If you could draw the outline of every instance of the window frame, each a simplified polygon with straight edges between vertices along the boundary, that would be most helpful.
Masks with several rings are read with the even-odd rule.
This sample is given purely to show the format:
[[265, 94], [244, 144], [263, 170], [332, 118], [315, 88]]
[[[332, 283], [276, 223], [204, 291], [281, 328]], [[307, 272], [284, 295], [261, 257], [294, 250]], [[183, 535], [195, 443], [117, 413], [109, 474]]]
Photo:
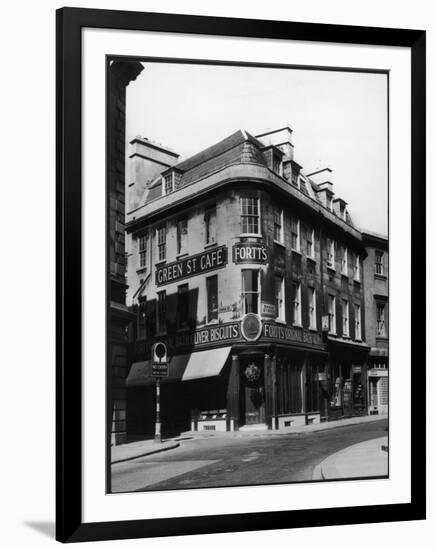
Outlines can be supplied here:
[[[296, 216], [291, 215], [291, 227], [290, 231], [291, 235], [291, 247], [292, 251], [300, 253], [301, 252], [300, 241], [300, 219]], [[294, 227], [294, 222], [296, 222], [296, 228], [297, 232], [296, 233], [293, 231]], [[293, 246], [293, 243], [295, 237], [297, 246]]]
[[[174, 192], [175, 188], [174, 181], [175, 180], [174, 175], [174, 171], [173, 171], [163, 177], [162, 188], [162, 196], [166, 196]], [[170, 179], [171, 183], [171, 188], [168, 192], [167, 187], [167, 180]]]
[[361, 282], [360, 265], [360, 258], [359, 254], [356, 254], [355, 260], [354, 271], [354, 281], [359, 282]]
[[[314, 228], [312, 228], [307, 232], [306, 245], [306, 251], [307, 257], [314, 260], [315, 258], [315, 233]], [[308, 254], [308, 243], [311, 242], [311, 245], [310, 254]], [[308, 239], [309, 234], [311, 237], [311, 239]]]
[[302, 284], [298, 281], [293, 281], [292, 283], [296, 289], [294, 295], [294, 299], [292, 299], [292, 326], [302, 327], [302, 294], [301, 290]]
[[[282, 177], [283, 173], [283, 168], [282, 155], [278, 154], [273, 151], [272, 156], [272, 171], [277, 175], [281, 177]], [[274, 168], [277, 167], [277, 170]]]
[[[205, 278], [206, 292], [206, 320], [207, 324], [218, 323], [219, 319], [218, 318], [219, 310], [218, 287], [218, 274], [215, 274]], [[210, 318], [210, 311], [213, 311], [213, 308], [210, 309], [210, 301], [209, 284], [208, 282], [215, 279], [216, 283], [216, 288], [215, 286], [216, 294], [216, 318]]]
[[[386, 338], [387, 336], [386, 325], [386, 304], [383, 302], [376, 302], [376, 337], [379, 338]], [[382, 311], [382, 320], [379, 315], [379, 311]], [[383, 329], [382, 333], [380, 328], [381, 324], [381, 320]]]
[[[143, 234], [138, 235], [137, 239], [138, 251], [138, 265], [140, 269], [146, 268], [147, 266], [147, 242], [148, 238], [147, 233], [143, 233]], [[143, 242], [144, 246], [142, 247], [141, 245]]]
[[[215, 244], [217, 241], [216, 229], [217, 211], [216, 205], [210, 206], [205, 209], [204, 222], [205, 220], [205, 244], [208, 245]], [[211, 235], [210, 224], [212, 218], [211, 214], [214, 213], [215, 222], [214, 229], [214, 238], [215, 239], [211, 240], [210, 235]]]
[[[261, 304], [261, 269], [253, 269], [247, 268], [249, 269], [241, 269], [241, 291], [242, 309], [243, 315], [251, 312], [246, 311], [246, 307], [245, 296], [247, 294], [257, 294], [257, 312], [253, 312], [260, 316]], [[257, 272], [257, 291], [246, 291], [244, 287], [244, 272]]]
[[345, 245], [343, 248], [342, 265], [341, 270], [341, 274], [345, 276], [348, 276], [348, 249]]
[[[286, 322], [285, 313], [285, 276], [276, 274], [275, 277], [275, 300], [277, 311], [276, 321], [284, 323]], [[279, 288], [280, 292], [278, 295], [277, 289], [278, 291], [277, 283], [279, 279], [280, 284]], [[278, 304], [280, 300], [280, 305]]]
[[[261, 231], [261, 207], [260, 198], [256, 196], [251, 196], [240, 196], [240, 226], [241, 236], [253, 236], [260, 237], [262, 236]], [[257, 215], [249, 214], [244, 214], [243, 209], [244, 200], [250, 200], [248, 199], [256, 200]], [[258, 232], [252, 232], [244, 231], [244, 220], [247, 218], [257, 218], [257, 226]]]
[[[376, 275], [380, 275], [381, 276], [385, 275], [384, 268], [384, 251], [376, 250], [375, 249], [375, 254], [374, 271]], [[377, 261], [378, 257], [378, 255], [380, 255], [381, 261], [379, 262]], [[381, 271], [379, 272], [378, 270], [378, 266], [380, 266]]]
[[[162, 224], [156, 228], [156, 236], [157, 258], [157, 263], [166, 261], [167, 257], [167, 228], [166, 224]], [[160, 235], [164, 235], [164, 239], [160, 241]], [[162, 249], [164, 252], [163, 257], [161, 257], [161, 253]]]
[[[275, 206], [274, 209], [274, 218], [273, 222], [274, 230], [274, 241], [277, 243], [284, 244], [284, 210], [281, 208]], [[278, 226], [279, 228], [279, 238], [275, 238], [277, 237], [276, 233]], [[277, 221], [276, 216], [279, 212], [279, 224]]]
[[317, 305], [316, 288], [308, 285], [308, 328], [311, 330], [317, 330]]
[[[138, 303], [137, 310], [137, 334], [136, 336], [138, 340], [146, 339], [147, 335], [147, 303], [144, 299]], [[144, 319], [144, 322], [141, 322], [142, 315]]]
[[342, 336], [345, 337], [349, 338], [350, 336], [349, 319], [349, 303], [347, 299], [342, 299]]
[[[167, 334], [167, 321], [166, 317], [167, 313], [167, 298], [166, 289], [161, 291], [157, 292], [156, 323], [156, 331], [157, 335]], [[160, 298], [163, 297], [163, 300]], [[160, 317], [163, 315], [163, 318]]]
[[[188, 218], [185, 216], [177, 219], [176, 224], [176, 230], [177, 236], [176, 241], [177, 255], [188, 254]], [[180, 229], [183, 222], [185, 222], [185, 250], [182, 246], [183, 241], [182, 236], [183, 234]]]
[[[178, 297], [177, 308], [177, 329], [182, 330], [188, 328], [189, 324], [188, 308], [189, 302], [189, 283], [184, 283], [177, 286]], [[186, 300], [186, 307], [182, 307], [185, 305], [181, 303], [181, 296], [185, 295], [184, 300]], [[186, 315], [186, 318], [182, 319], [181, 316], [181, 311], [184, 311], [184, 315]], [[184, 292], [181, 292], [181, 289], [185, 289]]]
[[[331, 270], [335, 271], [335, 239], [329, 238], [328, 236], [328, 240], [329, 244], [327, 248], [327, 261], [326, 259], [327, 268], [331, 269]], [[330, 258], [332, 258], [332, 261], [330, 261]]]
[[354, 339], [358, 341], [362, 341], [362, 335], [361, 316], [361, 305], [359, 304], [354, 304]]
[[[335, 294], [328, 294], [328, 309], [329, 327], [329, 331], [328, 329], [329, 334], [334, 335], [338, 334], [337, 333], [336, 320], [336, 298]], [[332, 307], [332, 312], [331, 309], [331, 305]]]

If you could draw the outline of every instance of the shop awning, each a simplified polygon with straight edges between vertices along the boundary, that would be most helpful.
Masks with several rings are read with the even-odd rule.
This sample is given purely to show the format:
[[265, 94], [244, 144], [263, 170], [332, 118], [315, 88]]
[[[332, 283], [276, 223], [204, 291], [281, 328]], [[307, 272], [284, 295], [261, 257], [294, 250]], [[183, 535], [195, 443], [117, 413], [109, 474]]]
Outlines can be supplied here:
[[372, 347], [369, 353], [369, 356], [376, 357], [388, 357], [388, 349], [384, 348], [380, 348]]
[[[138, 387], [151, 385], [155, 383], [155, 377], [152, 376], [152, 360], [133, 363], [127, 378], [126, 383], [127, 387]], [[165, 383], [180, 381], [190, 358], [190, 354], [171, 357], [169, 364], [169, 373], [167, 377], [162, 377], [160, 382]]]
[[210, 377], [219, 375], [227, 359], [228, 359], [231, 347], [220, 348], [207, 350], [196, 352], [191, 354], [188, 364], [182, 377], [182, 381], [192, 380]]

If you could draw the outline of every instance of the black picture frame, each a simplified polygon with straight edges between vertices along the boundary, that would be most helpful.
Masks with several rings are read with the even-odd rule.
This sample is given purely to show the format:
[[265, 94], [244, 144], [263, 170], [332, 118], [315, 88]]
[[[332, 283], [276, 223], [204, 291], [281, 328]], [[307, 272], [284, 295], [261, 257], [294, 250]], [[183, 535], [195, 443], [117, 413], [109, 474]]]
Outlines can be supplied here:
[[425, 67], [426, 33], [422, 30], [415, 30], [224, 18], [153, 13], [70, 8], [57, 10], [57, 128], [57, 298], [56, 465], [56, 539], [62, 542], [72, 542], [213, 533], [425, 519], [425, 494], [425, 333], [421, 323], [412, 322], [411, 364], [415, 367], [411, 379], [411, 503], [236, 514], [210, 516], [82, 523], [82, 443], [81, 418], [82, 288], [81, 284], [82, 262], [81, 115], [81, 79], [82, 57], [81, 32], [83, 28], [119, 29], [292, 40], [402, 47], [411, 49], [411, 126], [412, 236], [411, 309], [412, 319], [425, 319]]

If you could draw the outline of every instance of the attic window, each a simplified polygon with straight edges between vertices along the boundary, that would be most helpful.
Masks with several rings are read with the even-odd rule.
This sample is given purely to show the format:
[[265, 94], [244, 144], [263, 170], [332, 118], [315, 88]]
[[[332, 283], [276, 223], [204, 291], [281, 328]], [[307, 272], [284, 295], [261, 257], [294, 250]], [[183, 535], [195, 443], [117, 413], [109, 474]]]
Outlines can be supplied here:
[[302, 178], [299, 179], [300, 186], [300, 190], [307, 195], [309, 194], [308, 191], [305, 180]]
[[281, 157], [278, 155], [273, 154], [272, 167], [273, 170], [276, 174], [281, 175], [281, 171], [282, 165]]
[[171, 173], [163, 177], [163, 195], [167, 195], [173, 192], [174, 190], [174, 174], [172, 171]]
[[294, 169], [292, 169], [291, 178], [291, 182], [294, 186], [298, 187], [298, 174], [296, 170]]

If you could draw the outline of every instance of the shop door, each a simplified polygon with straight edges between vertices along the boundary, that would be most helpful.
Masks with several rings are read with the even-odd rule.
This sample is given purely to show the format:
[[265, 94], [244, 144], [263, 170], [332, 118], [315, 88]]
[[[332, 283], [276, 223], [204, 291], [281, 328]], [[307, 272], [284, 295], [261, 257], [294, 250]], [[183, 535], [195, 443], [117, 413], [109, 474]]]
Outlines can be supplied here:
[[246, 425], [262, 424], [265, 423], [265, 395], [263, 369], [259, 366], [252, 362], [243, 368], [243, 378], [242, 383], [244, 389], [243, 394], [243, 417]]
[[374, 411], [378, 409], [378, 378], [371, 377], [370, 379], [369, 377], [369, 403], [370, 409]]

